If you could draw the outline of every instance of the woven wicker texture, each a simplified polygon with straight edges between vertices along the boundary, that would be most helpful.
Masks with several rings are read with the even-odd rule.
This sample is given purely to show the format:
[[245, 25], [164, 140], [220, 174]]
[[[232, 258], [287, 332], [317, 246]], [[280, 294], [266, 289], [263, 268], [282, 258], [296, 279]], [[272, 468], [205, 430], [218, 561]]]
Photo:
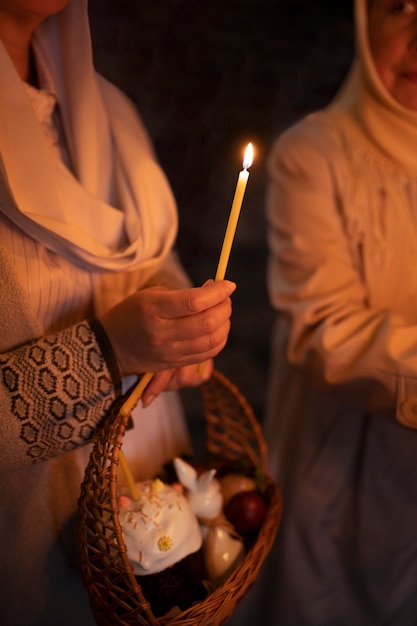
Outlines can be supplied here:
[[[254, 542], [249, 549], [243, 561], [226, 581], [205, 599], [174, 616], [155, 617], [151, 607], [133, 573], [133, 569], [128, 560], [118, 515], [117, 470], [120, 449], [129, 416], [122, 417], [116, 408], [115, 412], [97, 433], [82, 485], [78, 513], [78, 537], [79, 557], [84, 583], [89, 594], [91, 607], [98, 625], [195, 626], [220, 626], [226, 622], [255, 580], [274, 540], [280, 521], [282, 506], [280, 489], [266, 476], [268, 506], [266, 518]], [[266, 472], [266, 447], [259, 424], [246, 400], [235, 386], [219, 372], [215, 371], [211, 379], [201, 388], [206, 423], [206, 442], [207, 452], [223, 461], [243, 461]]]

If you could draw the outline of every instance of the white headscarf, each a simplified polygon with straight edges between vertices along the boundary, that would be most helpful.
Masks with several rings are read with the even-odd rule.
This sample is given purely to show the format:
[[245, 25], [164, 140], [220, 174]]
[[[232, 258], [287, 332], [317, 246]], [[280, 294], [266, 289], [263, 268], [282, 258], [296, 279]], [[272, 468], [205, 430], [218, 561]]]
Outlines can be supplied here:
[[345, 82], [331, 106], [332, 109], [348, 111], [354, 118], [371, 140], [386, 154], [412, 173], [417, 173], [417, 112], [407, 108], [398, 103], [390, 94], [383, 84], [375, 67], [370, 49], [368, 29], [368, 0], [354, 0], [355, 16], [356, 58]]
[[[71, 173], [56, 156], [44, 136], [29, 100], [24, 85], [4, 47], [0, 41], [0, 209], [17, 225], [48, 248], [86, 269], [125, 270], [140, 267], [148, 270], [159, 263], [170, 250], [177, 232], [177, 212], [170, 188], [154, 157], [149, 141], [133, 106], [118, 89], [99, 76], [94, 70], [86, 0], [71, 0], [62, 12], [45, 20], [35, 32], [34, 45], [36, 53], [42, 56], [56, 86], [62, 121], [72, 167]], [[116, 207], [111, 206], [112, 190], [116, 197]]]

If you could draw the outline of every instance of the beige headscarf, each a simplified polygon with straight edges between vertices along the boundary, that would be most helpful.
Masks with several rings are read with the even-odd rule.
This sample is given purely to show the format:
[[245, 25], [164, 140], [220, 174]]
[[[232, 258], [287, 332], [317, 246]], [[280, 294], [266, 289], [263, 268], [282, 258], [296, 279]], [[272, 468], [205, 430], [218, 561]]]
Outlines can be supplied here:
[[[42, 56], [56, 86], [62, 121], [72, 167], [71, 173], [56, 156], [45, 138], [36, 118], [25, 89], [4, 47], [0, 41], [0, 210], [26, 232], [49, 248], [85, 269], [119, 271], [140, 267], [148, 270], [157, 265], [170, 250], [177, 232], [176, 206], [166, 179], [154, 157], [146, 134], [133, 106], [118, 90], [94, 71], [86, 0], [72, 0], [60, 14], [48, 18], [37, 30], [34, 37], [35, 53]], [[111, 204], [113, 194], [117, 200]]]
[[368, 31], [368, 0], [354, 0], [355, 13], [356, 59], [343, 86], [331, 106], [332, 109], [349, 111], [372, 141], [386, 154], [412, 173], [417, 173], [417, 112], [408, 109], [397, 102], [389, 93], [381, 81], [374, 64], [370, 50]]

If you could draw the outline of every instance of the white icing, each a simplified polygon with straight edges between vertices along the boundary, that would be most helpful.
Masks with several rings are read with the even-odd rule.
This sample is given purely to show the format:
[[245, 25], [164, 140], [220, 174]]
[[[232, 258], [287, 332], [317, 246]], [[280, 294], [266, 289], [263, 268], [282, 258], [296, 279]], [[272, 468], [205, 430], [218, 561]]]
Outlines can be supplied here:
[[182, 493], [159, 480], [149, 480], [136, 484], [140, 494], [139, 500], [132, 500], [123, 495], [120, 501], [120, 507], [119, 516], [124, 535], [124, 539], [128, 556], [136, 575], [148, 575], [160, 572], [201, 548], [202, 542], [202, 534], [196, 517], [189, 503]]

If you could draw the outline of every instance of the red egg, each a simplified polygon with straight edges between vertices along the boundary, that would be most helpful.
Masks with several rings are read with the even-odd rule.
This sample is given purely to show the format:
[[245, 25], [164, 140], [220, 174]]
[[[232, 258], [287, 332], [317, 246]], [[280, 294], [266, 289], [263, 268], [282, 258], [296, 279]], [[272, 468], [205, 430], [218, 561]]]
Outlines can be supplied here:
[[266, 513], [266, 505], [262, 496], [256, 491], [244, 491], [236, 494], [229, 500], [224, 509], [225, 516], [231, 522], [238, 533], [244, 535], [252, 532], [260, 528], [265, 519]]

